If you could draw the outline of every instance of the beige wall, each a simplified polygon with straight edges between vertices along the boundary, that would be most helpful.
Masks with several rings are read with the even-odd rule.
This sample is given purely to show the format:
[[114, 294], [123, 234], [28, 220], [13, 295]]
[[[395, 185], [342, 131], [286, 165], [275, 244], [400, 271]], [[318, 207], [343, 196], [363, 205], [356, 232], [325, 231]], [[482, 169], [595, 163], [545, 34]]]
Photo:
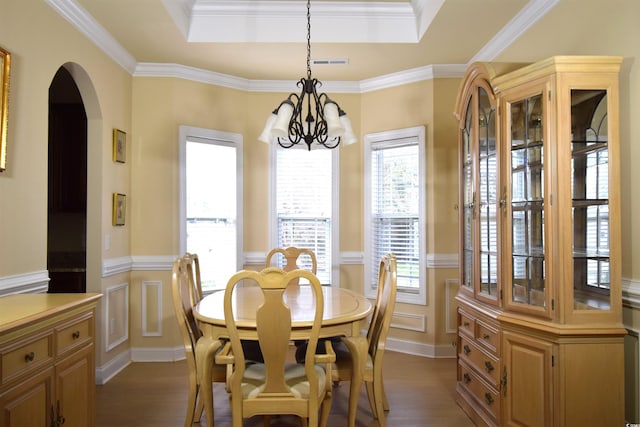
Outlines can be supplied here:
[[[7, 170], [0, 177], [0, 278], [40, 273], [46, 270], [47, 248], [47, 197], [48, 89], [57, 70], [64, 64], [75, 78], [84, 100], [88, 118], [88, 187], [88, 194], [87, 276], [88, 290], [101, 292], [110, 284], [128, 280], [128, 274], [101, 279], [101, 258], [129, 256], [130, 227], [114, 230], [111, 226], [111, 193], [115, 191], [129, 193], [129, 166], [114, 165], [111, 159], [111, 142], [112, 128], [116, 127], [129, 132], [131, 127], [131, 76], [70, 25], [42, 0], [3, 0], [0, 15], [0, 45], [11, 53], [12, 58], [9, 105], [8, 144]], [[105, 360], [103, 337], [98, 336], [97, 367]], [[111, 250], [103, 253], [102, 236], [111, 232]], [[101, 319], [103, 304], [99, 306], [98, 331], [104, 330]]]
[[[116, 313], [128, 311], [130, 330], [116, 332], [129, 335], [129, 340], [105, 352], [104, 298], [98, 313], [98, 348], [96, 365], [99, 369], [136, 348], [149, 349], [180, 348], [169, 291], [170, 273], [166, 268], [102, 273], [106, 263], [128, 257], [173, 257], [178, 253], [178, 124], [240, 133], [244, 136], [245, 206], [244, 252], [266, 252], [268, 248], [267, 218], [264, 214], [268, 201], [268, 147], [256, 140], [267, 114], [283, 99], [283, 94], [246, 92], [172, 78], [132, 77], [41, 0], [1, 0], [0, 23], [0, 45], [12, 53], [8, 143], [8, 168], [0, 177], [0, 281], [46, 271], [48, 86], [59, 67], [67, 64], [80, 88], [89, 118], [88, 290], [106, 293], [124, 283], [129, 283], [129, 308], [118, 298], [109, 309]], [[625, 58], [620, 78], [621, 100], [623, 275], [625, 287], [636, 290], [640, 287], [640, 228], [636, 219], [640, 214], [640, 194], [633, 187], [640, 179], [640, 169], [634, 166], [640, 158], [640, 48], [640, 27], [636, 22], [640, 12], [640, 2], [633, 0], [581, 0], [579, 9], [570, 0], [557, 4], [572, 18], [553, 23], [546, 17], [498, 56], [499, 61], [531, 62], [556, 54], [616, 54]], [[459, 79], [435, 79], [357, 95], [334, 94], [335, 98], [349, 114], [357, 135], [425, 124], [427, 132], [427, 252], [433, 256], [457, 253], [457, 190], [456, 125], [452, 114]], [[446, 333], [447, 280], [456, 278], [456, 268], [429, 268], [427, 306], [398, 304], [395, 323], [412, 327], [422, 319], [426, 325], [426, 332], [395, 328], [390, 339], [433, 346], [449, 346], [454, 336]], [[341, 252], [363, 251], [362, 200], [362, 142], [341, 149], [340, 180]], [[128, 138], [127, 164], [117, 164], [111, 161], [111, 136], [113, 127], [126, 131]], [[114, 191], [128, 195], [127, 226], [111, 227], [111, 196]], [[341, 266], [342, 285], [362, 290], [362, 265]], [[630, 305], [624, 312], [625, 325], [640, 332], [640, 311]], [[143, 286], [148, 298], [156, 299], [158, 305], [142, 312]], [[148, 326], [163, 331], [157, 336], [142, 333], [143, 318]], [[160, 283], [163, 291], [156, 297], [154, 283]], [[158, 313], [162, 319], [159, 329], [154, 321]]]

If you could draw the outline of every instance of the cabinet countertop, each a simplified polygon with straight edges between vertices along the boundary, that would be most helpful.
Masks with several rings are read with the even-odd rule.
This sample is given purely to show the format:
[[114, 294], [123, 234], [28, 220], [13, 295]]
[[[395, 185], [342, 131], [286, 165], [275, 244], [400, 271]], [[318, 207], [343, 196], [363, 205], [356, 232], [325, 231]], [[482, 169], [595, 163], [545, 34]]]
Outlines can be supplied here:
[[79, 305], [88, 304], [95, 304], [103, 294], [97, 293], [63, 293], [55, 294], [43, 293], [41, 294], [17, 294], [0, 297], [0, 334], [2, 334], [26, 324], [37, 319], [42, 319], [54, 316], [63, 311]]

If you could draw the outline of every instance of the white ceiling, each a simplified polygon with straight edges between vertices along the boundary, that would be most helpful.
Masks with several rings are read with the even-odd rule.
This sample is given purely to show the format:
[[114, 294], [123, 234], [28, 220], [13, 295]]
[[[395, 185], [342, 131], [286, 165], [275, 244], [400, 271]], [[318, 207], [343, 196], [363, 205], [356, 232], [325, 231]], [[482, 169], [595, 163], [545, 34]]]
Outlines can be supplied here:
[[[186, 75], [197, 80], [226, 81], [229, 86], [248, 86], [258, 91], [262, 81], [293, 82], [306, 75], [306, 0], [44, 0], [133, 75]], [[346, 92], [355, 81], [361, 89], [363, 84], [382, 84], [395, 78], [410, 79], [430, 73], [460, 75], [469, 63], [478, 60], [491, 60], [542, 17], [551, 12], [560, 0], [457, 0], [315, 1], [311, 1], [311, 57], [315, 60], [339, 60], [347, 64], [334, 65], [312, 64], [313, 76], [321, 80], [344, 84]]]

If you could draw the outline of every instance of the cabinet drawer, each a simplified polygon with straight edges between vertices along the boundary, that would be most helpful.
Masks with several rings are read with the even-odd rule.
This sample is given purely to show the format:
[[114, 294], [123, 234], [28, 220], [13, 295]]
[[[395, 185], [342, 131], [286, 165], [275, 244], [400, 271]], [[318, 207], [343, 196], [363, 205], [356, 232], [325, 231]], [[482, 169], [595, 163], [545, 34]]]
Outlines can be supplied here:
[[484, 408], [486, 412], [492, 415], [494, 419], [498, 419], [500, 414], [500, 398], [498, 391], [482, 380], [474, 371], [474, 370], [461, 361], [458, 366], [459, 372], [459, 377], [462, 384], [471, 396]]
[[53, 337], [51, 333], [33, 337], [17, 342], [4, 348], [0, 353], [1, 377], [1, 383], [5, 384], [15, 378], [22, 375], [30, 372], [52, 361], [53, 359]]
[[477, 320], [476, 325], [477, 334], [476, 337], [477, 342], [479, 343], [489, 350], [495, 355], [499, 355], [500, 337], [498, 329], [480, 320]]
[[472, 316], [461, 310], [457, 311], [459, 316], [458, 323], [460, 332], [464, 333], [472, 337], [474, 336], [475, 326], [475, 320]]
[[94, 329], [93, 326], [93, 318], [90, 316], [81, 319], [77, 319], [72, 323], [64, 324], [56, 328], [56, 355], [60, 355], [71, 349], [84, 344], [93, 340]]
[[499, 383], [500, 379], [500, 364], [498, 359], [484, 351], [479, 347], [466, 338], [462, 337], [460, 339], [460, 347], [459, 349], [460, 357], [467, 361], [467, 363], [474, 367], [476, 371], [480, 373], [489, 383], [496, 387]]

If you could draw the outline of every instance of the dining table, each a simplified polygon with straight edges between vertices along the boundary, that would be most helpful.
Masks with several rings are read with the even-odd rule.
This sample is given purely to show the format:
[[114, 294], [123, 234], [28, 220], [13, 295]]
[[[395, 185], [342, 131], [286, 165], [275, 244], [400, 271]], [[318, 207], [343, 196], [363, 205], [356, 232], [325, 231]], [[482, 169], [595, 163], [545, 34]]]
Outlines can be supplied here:
[[[324, 306], [323, 316], [319, 338], [344, 337], [352, 337], [347, 343], [353, 359], [353, 372], [350, 387], [350, 395], [348, 407], [348, 427], [354, 427], [362, 382], [362, 374], [367, 355], [367, 338], [361, 333], [362, 323], [372, 311], [372, 304], [365, 296], [351, 290], [327, 285], [322, 287]], [[222, 340], [228, 337], [224, 313], [224, 291], [218, 291], [205, 296], [194, 308], [194, 315], [202, 333], [201, 341], [203, 345], [197, 346], [199, 367], [198, 372], [201, 396], [204, 405], [207, 427], [213, 427], [213, 386], [211, 378], [215, 354], [219, 348]], [[308, 340], [314, 316], [312, 289], [307, 285], [289, 285], [284, 294], [284, 298], [291, 311], [292, 324], [291, 341]], [[263, 299], [261, 289], [256, 285], [242, 285], [236, 287], [232, 298], [237, 326], [240, 332], [240, 338], [244, 340], [257, 340], [256, 312]]]

